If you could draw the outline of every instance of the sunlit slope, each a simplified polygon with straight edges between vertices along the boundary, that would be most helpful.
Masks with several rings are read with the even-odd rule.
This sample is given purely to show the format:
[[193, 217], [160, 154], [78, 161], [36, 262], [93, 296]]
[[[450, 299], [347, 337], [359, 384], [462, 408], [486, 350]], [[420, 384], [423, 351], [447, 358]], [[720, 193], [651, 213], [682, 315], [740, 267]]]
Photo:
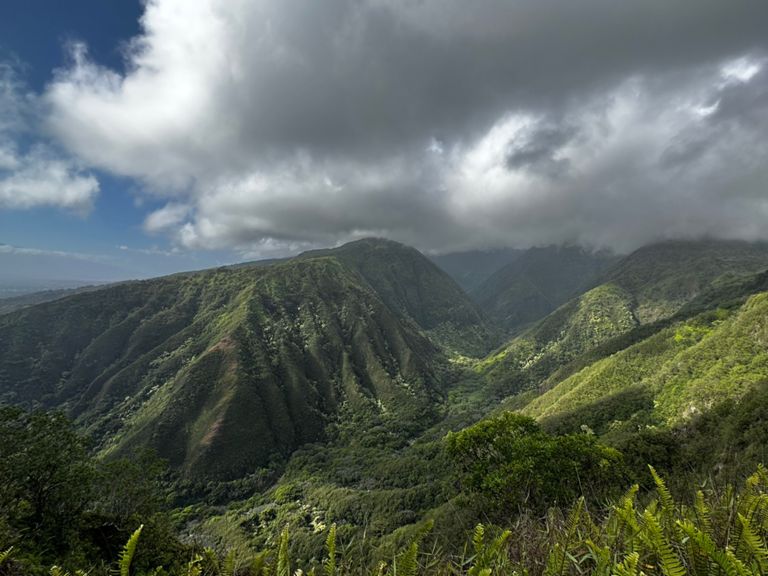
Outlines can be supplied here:
[[596, 349], [645, 325], [652, 331], [655, 323], [667, 319], [680, 312], [702, 311], [745, 292], [744, 282], [753, 282], [752, 292], [756, 291], [762, 281], [753, 274], [768, 268], [768, 249], [765, 244], [704, 241], [700, 242], [671, 242], [642, 248], [624, 259], [602, 277], [601, 284], [568, 302], [496, 351], [479, 365], [479, 370], [488, 376], [494, 388], [505, 395], [540, 387], [546, 379]]
[[752, 296], [743, 306], [731, 311], [718, 309], [672, 324], [640, 342], [584, 368], [555, 385], [525, 407], [524, 412], [543, 420], [569, 422], [569, 427], [584, 423], [603, 432], [633, 419], [643, 423], [677, 424], [697, 414], [705, 412], [726, 400], [739, 398], [760, 383], [768, 379], [768, 292]]

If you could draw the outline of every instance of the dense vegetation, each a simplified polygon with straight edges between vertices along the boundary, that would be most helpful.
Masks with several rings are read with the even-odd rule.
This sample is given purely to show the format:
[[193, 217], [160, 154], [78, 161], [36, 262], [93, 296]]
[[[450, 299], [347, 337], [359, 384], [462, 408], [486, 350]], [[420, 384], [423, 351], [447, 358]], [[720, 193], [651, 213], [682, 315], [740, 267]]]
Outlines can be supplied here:
[[436, 406], [444, 393], [438, 373], [445, 362], [433, 341], [462, 350], [489, 339], [483, 319], [469, 300], [450, 279], [416, 251], [393, 243], [368, 241], [270, 266], [244, 266], [125, 284], [40, 305], [0, 317], [0, 398], [6, 402], [64, 408], [94, 435], [102, 453], [120, 455], [147, 444], [191, 476], [234, 479], [288, 457], [298, 446], [326, 438], [329, 424], [341, 413], [365, 426], [378, 425], [399, 429], [422, 429], [434, 421]]
[[[246, 265], [118, 285], [0, 315], [0, 479], [0, 552], [0, 574], [55, 573], [83, 569], [96, 576], [117, 568], [125, 574], [292, 574], [294, 570], [330, 574], [684, 574], [745, 574], [766, 572], [766, 447], [768, 439], [768, 250], [764, 245], [724, 242], [674, 242], [646, 248], [621, 260], [570, 249], [516, 253], [514, 264], [529, 262], [509, 289], [534, 279], [549, 305], [527, 307], [526, 329], [487, 355], [509, 323], [483, 314], [446, 274], [413, 249], [391, 242], [366, 240], [265, 265]], [[741, 485], [757, 468], [737, 498], [728, 485]]]

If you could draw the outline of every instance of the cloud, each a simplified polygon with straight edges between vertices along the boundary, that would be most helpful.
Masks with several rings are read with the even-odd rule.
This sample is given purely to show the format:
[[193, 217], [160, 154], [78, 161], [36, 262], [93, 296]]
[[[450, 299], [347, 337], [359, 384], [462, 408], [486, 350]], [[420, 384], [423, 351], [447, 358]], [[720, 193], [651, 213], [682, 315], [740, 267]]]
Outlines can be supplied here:
[[184, 222], [190, 211], [190, 207], [182, 204], [175, 204], [171, 203], [151, 213], [146, 219], [144, 223], [145, 230], [152, 233], [165, 231], [178, 225]]
[[272, 254], [376, 233], [432, 250], [571, 242], [626, 249], [669, 236], [765, 237], [766, 147], [768, 73], [766, 69], [768, 4], [759, 0], [701, 0], [626, 2], [607, 0], [481, 0], [342, 0], [281, 2], [277, 0], [149, 0], [141, 23], [143, 32], [129, 45], [125, 75], [98, 65], [81, 44], [72, 47], [70, 64], [58, 71], [44, 94], [48, 128], [65, 147], [88, 165], [136, 179], [166, 206], [146, 216], [145, 230], [169, 235], [178, 245], [196, 249], [235, 248], [245, 254]]
[[57, 257], [96, 262], [106, 261], [108, 259], [105, 256], [67, 251], [49, 250], [25, 247], [20, 247], [7, 244], [0, 244], [0, 254], [49, 257]]
[[[0, 209], [26, 209], [44, 206], [52, 206], [80, 213], [88, 213], [99, 190], [99, 184], [96, 178], [81, 169], [78, 164], [56, 152], [51, 146], [29, 135], [37, 110], [36, 96], [26, 92], [11, 66], [0, 63]], [[26, 149], [22, 151], [21, 143], [26, 143]]]

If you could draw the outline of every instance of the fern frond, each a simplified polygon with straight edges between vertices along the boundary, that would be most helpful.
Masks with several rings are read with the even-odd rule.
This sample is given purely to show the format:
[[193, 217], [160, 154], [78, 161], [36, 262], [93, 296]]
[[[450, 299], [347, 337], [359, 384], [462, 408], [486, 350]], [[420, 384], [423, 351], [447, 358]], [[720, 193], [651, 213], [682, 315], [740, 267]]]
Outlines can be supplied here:
[[331, 525], [326, 542], [326, 551], [327, 557], [323, 566], [325, 576], [336, 576], [336, 525], [335, 523]]
[[587, 539], [585, 543], [590, 552], [588, 556], [592, 559], [595, 565], [592, 574], [599, 575], [606, 575], [610, 574], [611, 560], [611, 551], [609, 547], [605, 546], [600, 546], [594, 543], [591, 539]]
[[484, 539], [485, 529], [483, 524], [479, 522], [474, 529], [472, 539], [473, 548], [476, 555], [480, 555], [484, 548]]
[[250, 562], [250, 572], [255, 576], [260, 576], [266, 572], [268, 552], [264, 551], [254, 555]]
[[664, 534], [659, 524], [653, 514], [647, 509], [642, 516], [645, 537], [649, 546], [657, 555], [662, 572], [667, 576], [686, 576], [686, 570]]
[[711, 536], [701, 531], [689, 521], [686, 521], [677, 523], [681, 529], [696, 546], [702, 555], [712, 562], [727, 576], [747, 576], [751, 573], [741, 561], [737, 559], [733, 552], [727, 549], [725, 551], [718, 549]]
[[711, 512], [706, 502], [702, 491], [698, 490], [696, 493], [694, 503], [694, 510], [701, 530], [711, 536], [712, 532]]
[[237, 554], [234, 549], [230, 549], [224, 559], [219, 572], [221, 576], [235, 576], [237, 563]]
[[768, 573], [768, 549], [765, 543], [755, 531], [749, 521], [741, 514], [736, 515], [741, 525], [741, 534], [740, 538], [741, 548], [745, 553], [741, 556], [745, 560], [748, 558], [753, 558], [759, 567], [761, 575]]
[[613, 576], [638, 576], [638, 572], [639, 554], [636, 552], [632, 552], [625, 557], [625, 558], [621, 563], [614, 566], [613, 571]]
[[289, 532], [287, 526], [280, 535], [280, 543], [278, 552], [277, 571], [277, 576], [291, 576], [289, 552], [288, 550], [289, 544]]
[[137, 546], [139, 538], [143, 529], [143, 525], [140, 525], [133, 533], [128, 540], [120, 554], [119, 561], [119, 568], [120, 576], [130, 576], [130, 568]]
[[563, 572], [565, 564], [567, 558], [566, 553], [563, 547], [560, 543], [555, 543], [548, 556], [546, 566], [544, 572], [544, 576], [559, 576]]
[[0, 566], [1, 566], [6, 562], [9, 560], [13, 553], [14, 547], [12, 546], [7, 549], [1, 552], [0, 553]]
[[187, 564], [186, 571], [186, 576], [200, 576], [202, 569], [200, 565], [203, 559], [203, 557], [199, 555], [195, 555]]
[[563, 544], [556, 543], [549, 555], [545, 572], [545, 576], [560, 576], [565, 572], [566, 564], [572, 544], [576, 537], [584, 508], [584, 498], [581, 496], [570, 512], [566, 524], [566, 529]]
[[395, 558], [393, 565], [393, 576], [417, 576], [419, 567], [418, 564], [418, 553], [419, 549], [418, 542], [414, 541], [405, 551]]

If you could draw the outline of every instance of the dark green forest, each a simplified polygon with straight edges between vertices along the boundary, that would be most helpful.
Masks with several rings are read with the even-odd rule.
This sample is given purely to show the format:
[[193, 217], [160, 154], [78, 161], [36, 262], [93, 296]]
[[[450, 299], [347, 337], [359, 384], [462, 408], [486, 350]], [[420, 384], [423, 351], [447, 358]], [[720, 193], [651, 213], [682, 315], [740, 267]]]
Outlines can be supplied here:
[[[393, 242], [369, 239], [280, 261], [240, 265], [94, 289], [0, 313], [0, 574], [242, 575], [342, 574], [665, 574], [768, 574], [768, 474], [763, 467], [768, 439], [768, 246], [737, 242], [671, 242], [650, 246], [624, 257], [569, 248], [535, 249], [476, 262], [454, 257], [444, 271], [416, 250]], [[473, 287], [467, 295], [454, 278]]]

